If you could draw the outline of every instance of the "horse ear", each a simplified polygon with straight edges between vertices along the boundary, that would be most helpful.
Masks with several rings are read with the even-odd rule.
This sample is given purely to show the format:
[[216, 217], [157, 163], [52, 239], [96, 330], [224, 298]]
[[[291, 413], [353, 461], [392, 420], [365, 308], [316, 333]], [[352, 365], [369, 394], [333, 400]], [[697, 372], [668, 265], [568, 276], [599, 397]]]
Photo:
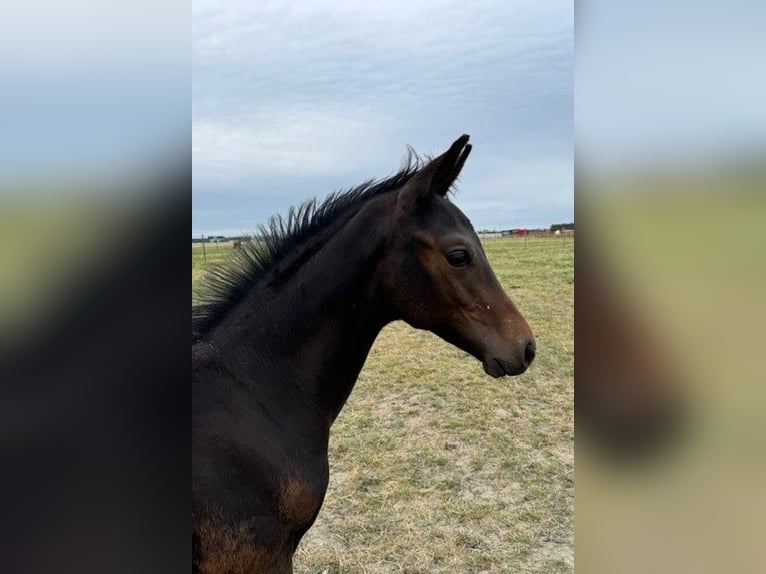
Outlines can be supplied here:
[[431, 161], [418, 171], [402, 189], [399, 195], [399, 204], [405, 211], [412, 212], [427, 204], [431, 197], [435, 194], [445, 196], [459, 174], [472, 148], [468, 143], [469, 135], [462, 135], [451, 146], [448, 150]]

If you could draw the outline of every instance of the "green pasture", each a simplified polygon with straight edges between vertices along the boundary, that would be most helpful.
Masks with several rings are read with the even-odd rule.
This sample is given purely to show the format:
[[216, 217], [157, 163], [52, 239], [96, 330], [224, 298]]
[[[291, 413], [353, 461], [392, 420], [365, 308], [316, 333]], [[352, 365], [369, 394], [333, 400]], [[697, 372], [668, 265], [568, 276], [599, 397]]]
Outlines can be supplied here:
[[[330, 486], [317, 522], [304, 538], [295, 557], [296, 572], [303, 574], [538, 572], [572, 572], [574, 563], [573, 402], [574, 347], [573, 316], [574, 266], [574, 240], [572, 236], [486, 239], [484, 243], [487, 255], [505, 290], [526, 317], [537, 338], [537, 358], [528, 372], [516, 378], [493, 379], [485, 375], [479, 362], [427, 332], [418, 331], [401, 322], [389, 325], [379, 336], [349, 400], [332, 429], [330, 448]], [[225, 260], [233, 252], [230, 244], [205, 246], [206, 263]], [[192, 285], [203, 275], [205, 266], [201, 245], [192, 245]]]

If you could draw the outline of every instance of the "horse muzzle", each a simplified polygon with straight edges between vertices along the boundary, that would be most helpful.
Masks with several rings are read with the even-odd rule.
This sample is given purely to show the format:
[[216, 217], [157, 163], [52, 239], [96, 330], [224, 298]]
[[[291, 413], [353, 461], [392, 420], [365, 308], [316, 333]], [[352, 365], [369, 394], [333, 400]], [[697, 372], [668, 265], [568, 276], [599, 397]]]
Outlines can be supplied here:
[[516, 352], [504, 357], [496, 355], [492, 355], [482, 361], [485, 372], [492, 377], [497, 378], [504, 376], [514, 376], [519, 375], [525, 372], [534, 359], [536, 352], [536, 343], [534, 338], [531, 337], [521, 342], [520, 347]]

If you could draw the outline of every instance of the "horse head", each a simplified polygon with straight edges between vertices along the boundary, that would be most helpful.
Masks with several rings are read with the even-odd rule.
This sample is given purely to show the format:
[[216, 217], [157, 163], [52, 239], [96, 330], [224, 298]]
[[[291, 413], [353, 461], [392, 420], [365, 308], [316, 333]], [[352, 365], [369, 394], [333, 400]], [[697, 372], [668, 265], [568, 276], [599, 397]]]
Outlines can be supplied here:
[[535, 357], [535, 339], [525, 319], [504, 291], [490, 266], [480, 241], [467, 217], [447, 198], [447, 194], [458, 176], [471, 150], [469, 136], [463, 135], [446, 152], [425, 164], [398, 192], [381, 278], [385, 298], [397, 316], [416, 328], [428, 330], [480, 360], [486, 373], [494, 377], [522, 374]]

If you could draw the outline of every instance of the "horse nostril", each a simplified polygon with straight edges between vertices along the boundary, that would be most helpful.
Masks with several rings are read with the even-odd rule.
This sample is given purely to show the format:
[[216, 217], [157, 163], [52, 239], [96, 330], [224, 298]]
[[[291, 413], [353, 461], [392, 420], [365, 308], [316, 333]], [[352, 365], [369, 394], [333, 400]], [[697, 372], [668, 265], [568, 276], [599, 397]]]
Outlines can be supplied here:
[[536, 344], [534, 339], [529, 339], [526, 344], [524, 355], [524, 361], [527, 366], [532, 362], [535, 356], [536, 352]]

